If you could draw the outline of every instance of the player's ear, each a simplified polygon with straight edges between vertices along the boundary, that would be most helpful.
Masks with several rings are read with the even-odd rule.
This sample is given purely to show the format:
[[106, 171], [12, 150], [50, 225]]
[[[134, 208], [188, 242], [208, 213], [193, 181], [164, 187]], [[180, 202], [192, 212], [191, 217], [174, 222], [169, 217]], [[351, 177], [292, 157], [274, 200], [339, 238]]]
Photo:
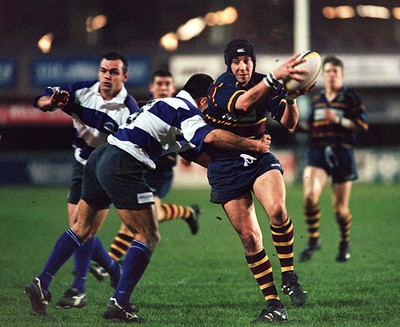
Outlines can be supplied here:
[[199, 110], [203, 112], [207, 107], [207, 97], [201, 97], [197, 99], [196, 102], [198, 105]]

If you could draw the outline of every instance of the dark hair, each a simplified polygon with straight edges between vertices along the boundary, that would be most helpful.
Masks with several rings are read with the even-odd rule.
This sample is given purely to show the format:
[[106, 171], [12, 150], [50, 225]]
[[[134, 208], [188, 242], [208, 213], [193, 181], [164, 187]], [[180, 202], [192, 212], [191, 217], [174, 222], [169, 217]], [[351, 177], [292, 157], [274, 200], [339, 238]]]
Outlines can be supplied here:
[[153, 82], [156, 77], [169, 77], [173, 78], [173, 77], [170, 71], [166, 70], [157, 70], [153, 72], [152, 76], [152, 80]]
[[195, 100], [202, 97], [206, 97], [207, 95], [207, 91], [209, 86], [213, 81], [212, 77], [206, 74], [199, 73], [191, 76], [183, 87], [182, 90], [184, 90], [188, 92], [192, 97]]
[[242, 39], [234, 39], [227, 44], [224, 51], [224, 60], [229, 69], [233, 59], [239, 56], [245, 56], [243, 55], [249, 56], [251, 57], [255, 68], [256, 60], [256, 55], [253, 47], [248, 40]]
[[338, 66], [342, 68], [343, 69], [344, 67], [343, 62], [338, 58], [334, 56], [329, 56], [324, 59], [323, 63], [322, 67], [323, 66], [328, 63], [330, 63], [334, 66]]
[[122, 55], [118, 53], [114, 52], [110, 52], [106, 54], [104, 54], [101, 58], [101, 59], [112, 60], [121, 60], [123, 63], [123, 72], [125, 75], [128, 71], [128, 62], [126, 58]]

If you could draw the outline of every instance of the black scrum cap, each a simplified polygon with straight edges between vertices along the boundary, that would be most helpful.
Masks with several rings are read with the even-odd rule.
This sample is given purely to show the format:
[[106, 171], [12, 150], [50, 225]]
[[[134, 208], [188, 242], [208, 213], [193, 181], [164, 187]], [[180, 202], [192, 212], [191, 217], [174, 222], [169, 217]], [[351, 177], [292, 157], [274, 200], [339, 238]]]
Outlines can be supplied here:
[[235, 39], [230, 42], [229, 42], [225, 48], [224, 53], [224, 57], [225, 63], [229, 69], [232, 62], [232, 61], [235, 57], [242, 56], [246, 55], [251, 57], [255, 67], [256, 59], [256, 55], [253, 47], [248, 40], [242, 39]]

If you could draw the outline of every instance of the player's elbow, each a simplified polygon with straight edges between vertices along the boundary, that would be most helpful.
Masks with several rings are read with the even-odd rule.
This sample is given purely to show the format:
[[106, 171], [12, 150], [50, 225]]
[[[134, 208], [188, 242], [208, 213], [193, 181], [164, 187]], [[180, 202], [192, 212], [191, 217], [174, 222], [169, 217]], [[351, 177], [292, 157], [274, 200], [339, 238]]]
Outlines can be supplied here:
[[212, 130], [206, 135], [203, 141], [204, 143], [208, 144], [212, 144], [216, 142], [218, 138], [218, 130]]
[[243, 95], [241, 95], [237, 100], [235, 104], [235, 110], [238, 112], [242, 112], [244, 113], [250, 111], [250, 108], [253, 102], [247, 96]]

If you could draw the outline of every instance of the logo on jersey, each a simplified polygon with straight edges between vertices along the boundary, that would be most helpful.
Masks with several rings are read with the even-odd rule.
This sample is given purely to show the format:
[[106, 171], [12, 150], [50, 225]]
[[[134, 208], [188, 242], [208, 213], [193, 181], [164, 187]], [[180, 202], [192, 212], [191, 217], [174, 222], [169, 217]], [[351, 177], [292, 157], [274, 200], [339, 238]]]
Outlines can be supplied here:
[[241, 154], [240, 157], [244, 159], [244, 167], [248, 167], [249, 165], [253, 164], [253, 162], [257, 160], [257, 159], [249, 155], [245, 154]]
[[137, 194], [137, 200], [138, 204], [142, 204], [147, 203], [154, 202], [154, 197], [152, 192], [144, 192], [146, 193], [141, 193]]

